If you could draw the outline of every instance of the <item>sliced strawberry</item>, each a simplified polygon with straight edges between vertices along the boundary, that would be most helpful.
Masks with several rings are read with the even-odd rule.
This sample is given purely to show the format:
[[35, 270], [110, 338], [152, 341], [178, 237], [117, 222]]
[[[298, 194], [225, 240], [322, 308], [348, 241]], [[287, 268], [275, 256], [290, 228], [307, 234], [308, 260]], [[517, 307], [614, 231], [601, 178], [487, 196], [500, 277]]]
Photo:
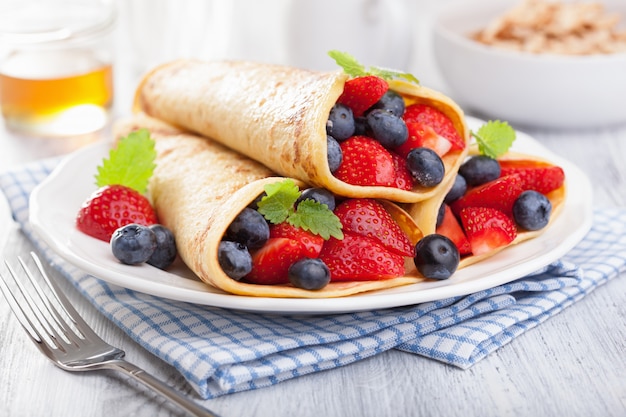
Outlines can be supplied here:
[[344, 141], [340, 144], [343, 155], [342, 163], [334, 174], [340, 180], [353, 185], [370, 186], [393, 186], [396, 180], [393, 160], [391, 154], [377, 141], [371, 138], [364, 136], [354, 136]]
[[482, 255], [509, 244], [517, 237], [517, 229], [513, 220], [503, 213], [496, 209], [483, 207], [467, 207], [460, 211], [460, 220], [467, 237], [470, 243], [473, 255]]
[[449, 238], [457, 247], [461, 256], [471, 254], [471, 246], [460, 224], [449, 206], [445, 205], [444, 217], [440, 225], [436, 229], [436, 233], [443, 235]]
[[120, 185], [108, 185], [98, 189], [85, 201], [79, 210], [76, 220], [76, 225], [79, 230], [88, 235], [104, 241], [109, 242], [114, 231], [123, 226], [133, 223], [141, 224], [146, 226], [158, 223], [157, 216], [148, 199], [143, 195], [128, 187]]
[[445, 155], [452, 147], [452, 143], [446, 138], [436, 133], [432, 127], [420, 122], [408, 122], [406, 124], [409, 134], [407, 141], [398, 147], [393, 149], [395, 152], [405, 158], [412, 149], [420, 147], [427, 147], [433, 150], [440, 156]]
[[563, 184], [565, 179], [565, 175], [562, 168], [545, 162], [529, 160], [500, 160], [501, 176], [516, 174], [520, 177], [521, 181], [522, 190], [534, 190], [541, 193], [546, 194], [556, 189], [560, 188]]
[[516, 175], [510, 175], [505, 177], [501, 177], [471, 189], [462, 197], [453, 202], [451, 206], [454, 213], [458, 216], [462, 209], [468, 207], [489, 207], [499, 210], [508, 216], [512, 217], [512, 212], [515, 201], [523, 191], [520, 178]]
[[294, 226], [286, 222], [278, 224], [274, 224], [270, 226], [270, 238], [287, 238], [298, 241], [304, 245], [307, 253], [307, 257], [314, 258], [318, 257], [324, 243], [324, 239], [320, 236], [314, 234], [299, 227]]
[[407, 107], [403, 116], [406, 123], [413, 122], [420, 122], [432, 127], [436, 133], [450, 140], [453, 150], [461, 150], [465, 148], [465, 142], [450, 119], [442, 112], [428, 105], [415, 103]]
[[371, 75], [353, 78], [347, 81], [344, 86], [344, 91], [337, 101], [350, 107], [355, 117], [359, 117], [363, 115], [365, 111], [381, 99], [387, 91], [389, 87], [387, 82], [383, 79], [377, 76]]
[[411, 191], [413, 187], [414, 183], [413, 178], [407, 168], [406, 159], [395, 153], [391, 153], [394, 165], [395, 177], [395, 182], [394, 186], [399, 189]]
[[252, 270], [249, 274], [245, 276], [245, 280], [251, 283], [267, 285], [280, 284], [284, 284], [289, 282], [288, 275], [288, 270], [291, 265], [297, 261], [307, 256], [307, 251], [303, 244], [295, 240], [287, 238], [270, 238], [261, 248], [252, 253]]
[[376, 241], [367, 237], [344, 232], [344, 237], [341, 241], [332, 237], [324, 244], [320, 257], [331, 270], [331, 281], [359, 281], [388, 279], [404, 275], [404, 261], [402, 256], [392, 253]]
[[414, 247], [406, 234], [395, 221], [381, 203], [374, 199], [350, 199], [346, 200], [337, 206], [335, 213], [342, 223], [344, 232], [348, 232], [368, 237], [375, 240], [391, 251], [399, 255], [409, 257], [414, 257]]

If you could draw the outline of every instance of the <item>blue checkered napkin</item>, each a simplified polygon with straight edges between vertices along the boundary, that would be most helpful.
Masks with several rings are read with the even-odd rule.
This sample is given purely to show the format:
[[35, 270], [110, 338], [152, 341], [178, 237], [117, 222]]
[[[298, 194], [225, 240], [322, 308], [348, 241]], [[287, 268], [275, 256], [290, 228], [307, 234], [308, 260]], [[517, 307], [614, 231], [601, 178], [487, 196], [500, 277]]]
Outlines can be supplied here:
[[28, 221], [28, 194], [54, 167], [58, 161], [49, 159], [0, 175], [0, 186], [8, 198], [16, 219], [44, 256], [55, 265], [98, 310], [149, 351], [177, 368], [204, 399], [228, 393], [264, 387], [291, 378], [348, 364], [393, 348], [420, 354], [464, 368], [468, 367], [520, 334], [581, 298], [587, 293], [625, 269], [626, 259], [626, 210], [596, 210], [593, 229], [587, 238], [563, 260], [547, 266], [536, 273], [514, 282], [470, 295], [405, 307], [349, 314], [303, 317], [288, 317], [233, 311], [168, 300], [110, 285], [82, 272], [58, 257], [34, 235]]

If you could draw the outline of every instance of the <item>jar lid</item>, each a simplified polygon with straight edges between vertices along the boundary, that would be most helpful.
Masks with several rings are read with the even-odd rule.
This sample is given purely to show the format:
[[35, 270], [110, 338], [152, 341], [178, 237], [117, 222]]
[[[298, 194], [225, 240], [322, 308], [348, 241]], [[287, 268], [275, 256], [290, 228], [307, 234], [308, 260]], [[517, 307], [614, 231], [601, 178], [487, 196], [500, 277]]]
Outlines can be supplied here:
[[115, 9], [109, 1], [101, 1], [88, 3], [69, 0], [49, 0], [44, 2], [22, 1], [12, 3], [0, 7], [0, 43], [5, 42], [25, 44], [32, 44], [54, 42], [64, 42], [91, 37], [111, 29], [115, 19]]

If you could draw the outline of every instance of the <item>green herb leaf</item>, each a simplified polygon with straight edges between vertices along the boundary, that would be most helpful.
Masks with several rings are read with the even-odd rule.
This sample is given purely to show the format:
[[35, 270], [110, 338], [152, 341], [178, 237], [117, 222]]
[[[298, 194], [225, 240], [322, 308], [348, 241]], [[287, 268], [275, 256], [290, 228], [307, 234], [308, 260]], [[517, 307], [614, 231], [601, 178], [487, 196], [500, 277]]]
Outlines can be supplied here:
[[299, 203], [296, 212], [291, 215], [287, 220], [291, 225], [310, 231], [315, 234], [319, 235], [326, 240], [332, 236], [338, 239], [343, 239], [342, 225], [338, 217], [325, 205], [311, 199], [305, 199]]
[[266, 219], [272, 223], [277, 224], [284, 222], [295, 211], [294, 206], [296, 201], [300, 195], [299, 187], [290, 179], [283, 180], [285, 181], [265, 185], [264, 188], [266, 194], [258, 204], [258, 210]]
[[111, 150], [108, 159], [104, 159], [102, 165], [98, 166], [95, 178], [97, 187], [116, 184], [127, 186], [143, 194], [147, 191], [148, 182], [156, 166], [154, 162], [156, 157], [156, 152], [154, 148], [154, 142], [150, 137], [150, 132], [146, 129], [142, 129], [131, 133], [119, 141], [117, 147]]
[[332, 50], [327, 53], [344, 71], [348, 75], [354, 77], [369, 75], [375, 75], [387, 80], [397, 79], [399, 78], [419, 85], [419, 80], [413, 75], [409, 73], [405, 73], [389, 69], [377, 67], [371, 67], [367, 68], [363, 65], [353, 56], [348, 53], [336, 50]]
[[264, 189], [266, 194], [258, 204], [258, 211], [270, 222], [274, 224], [278, 224], [286, 221], [295, 226], [321, 236], [327, 240], [331, 236], [341, 239], [343, 235], [341, 231], [342, 226], [337, 216], [325, 205], [311, 199], [307, 199], [300, 202], [296, 208], [295, 204], [302, 193], [292, 179], [286, 179], [282, 181], [265, 185]]
[[484, 155], [495, 159], [507, 152], [516, 138], [515, 130], [506, 122], [497, 120], [495, 121], [490, 121], [480, 127], [477, 132], [471, 132], [471, 135], [476, 138], [478, 146], [479, 152]]

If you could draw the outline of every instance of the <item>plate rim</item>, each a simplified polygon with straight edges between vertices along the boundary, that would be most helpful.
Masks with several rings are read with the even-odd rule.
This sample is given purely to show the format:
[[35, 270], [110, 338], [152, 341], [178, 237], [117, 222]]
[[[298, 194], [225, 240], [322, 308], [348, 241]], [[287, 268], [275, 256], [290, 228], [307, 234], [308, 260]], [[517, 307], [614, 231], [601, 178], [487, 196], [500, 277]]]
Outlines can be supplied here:
[[[87, 159], [90, 163], [97, 157], [101, 159], [108, 153], [109, 143], [101, 142], [89, 145], [70, 154], [33, 190], [29, 198], [29, 221], [37, 235], [58, 255], [66, 261], [85, 272], [111, 284], [162, 298], [221, 308], [254, 312], [285, 314], [328, 314], [349, 313], [399, 307], [470, 294], [512, 281], [534, 272], [563, 256], [583, 239], [592, 226], [593, 215], [591, 183], [586, 175], [577, 166], [554, 153], [526, 133], [518, 131], [518, 141], [522, 137], [521, 151], [547, 158], [565, 169], [567, 180], [576, 179], [575, 192], [569, 187], [563, 212], [557, 221], [564, 221], [573, 197], [577, 195], [582, 205], [581, 222], [558, 245], [526, 261], [526, 265], [513, 263], [511, 267], [484, 277], [457, 282], [447, 281], [420, 283], [337, 298], [320, 298], [312, 299], [255, 297], [230, 294], [210, 288], [202, 282], [188, 280], [180, 275], [158, 270], [148, 265], [136, 266], [121, 265], [111, 255], [102, 259], [117, 263], [113, 271], [84, 258], [72, 250], [72, 238], [81, 233], [74, 230], [62, 237], [56, 235], [46, 226], [44, 210], [51, 210], [41, 199], [47, 191], [71, 171], [81, 170], [85, 166]], [[460, 271], [482, 268], [495, 258], [504, 256], [519, 247], [525, 248], [534, 243], [541, 242], [542, 237], [549, 236], [549, 230], [538, 237], [506, 249], [480, 263], [469, 266]], [[132, 279], [143, 269], [150, 268], [149, 273], [170, 280], [184, 279], [189, 282], [179, 282], [177, 287], [163, 282], [153, 282], [148, 286]], [[469, 125], [475, 125], [483, 122], [478, 119], [467, 117]], [[535, 148], [535, 152], [528, 152], [525, 147]], [[506, 279], [500, 276], [505, 273], [511, 274]], [[85, 239], [94, 239], [84, 235]]]

